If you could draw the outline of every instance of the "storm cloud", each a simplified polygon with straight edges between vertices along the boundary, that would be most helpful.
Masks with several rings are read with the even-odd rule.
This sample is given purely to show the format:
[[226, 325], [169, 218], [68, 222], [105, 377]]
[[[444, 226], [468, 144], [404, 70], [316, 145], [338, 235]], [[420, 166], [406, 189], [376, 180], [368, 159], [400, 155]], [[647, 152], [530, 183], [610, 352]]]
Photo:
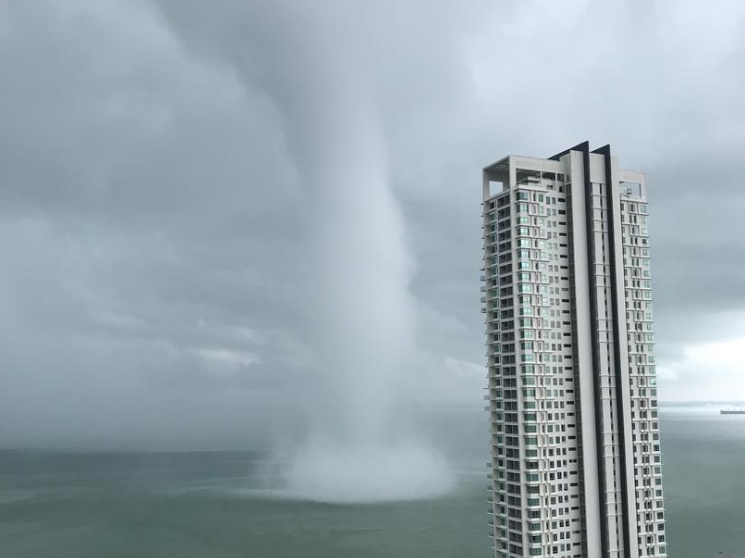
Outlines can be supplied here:
[[[329, 162], [319, 140], [332, 138], [341, 164], [358, 164], [359, 178], [349, 180], [347, 195], [363, 204], [380, 192], [369, 190], [370, 174], [383, 173], [399, 223], [380, 222], [380, 232], [400, 232], [410, 321], [405, 370], [397, 380], [397, 394], [424, 408], [436, 404], [480, 406], [484, 372], [483, 326], [479, 306], [481, 167], [508, 153], [547, 156], [582, 140], [611, 144], [623, 167], [648, 172], [658, 359], [662, 400], [745, 398], [745, 381], [738, 371], [738, 349], [745, 344], [745, 233], [739, 225], [745, 206], [742, 178], [745, 174], [745, 6], [736, 1], [684, 2], [427, 2], [149, 1], [0, 1], [0, 444], [7, 445], [103, 444], [236, 446], [281, 437], [293, 412], [302, 415], [310, 397], [318, 400], [319, 339], [334, 331], [322, 311], [332, 293], [311, 288], [320, 268], [313, 240], [328, 220], [317, 202], [324, 185], [309, 179], [308, 168]], [[352, 226], [345, 247], [357, 240]]]

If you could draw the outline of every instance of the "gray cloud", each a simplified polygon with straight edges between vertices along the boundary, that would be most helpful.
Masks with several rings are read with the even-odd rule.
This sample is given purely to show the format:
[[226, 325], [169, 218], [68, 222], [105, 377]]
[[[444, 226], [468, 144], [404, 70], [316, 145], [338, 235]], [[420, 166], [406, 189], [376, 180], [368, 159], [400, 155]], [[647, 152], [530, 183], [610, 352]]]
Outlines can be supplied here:
[[[416, 396], [480, 403], [476, 367], [483, 362], [482, 324], [478, 304], [480, 166], [508, 153], [547, 155], [583, 139], [611, 143], [623, 166], [647, 171], [650, 183], [658, 346], [661, 363], [674, 368], [688, 345], [730, 335], [745, 310], [745, 234], [738, 225], [745, 201], [742, 188], [745, 112], [740, 97], [745, 84], [744, 8], [737, 2], [659, 4], [647, 2], [534, 2], [384, 3], [316, 2], [295, 21], [286, 12], [304, 5], [282, 2], [103, 1], [32, 1], [0, 4], [0, 251], [0, 443], [69, 441], [195, 439], [239, 443], [283, 421], [283, 406], [300, 407], [314, 377], [314, 324], [307, 282], [314, 260], [307, 240], [320, 224], [291, 130], [321, 128], [339, 105], [363, 90], [380, 133], [411, 259], [416, 345], [408, 381], [417, 385]], [[683, 374], [667, 383], [676, 397], [695, 397], [701, 378]], [[349, 91], [317, 90], [350, 64], [358, 77]], [[316, 114], [287, 111], [289, 105], [310, 94], [329, 97]], [[299, 69], [300, 47], [335, 56]]]

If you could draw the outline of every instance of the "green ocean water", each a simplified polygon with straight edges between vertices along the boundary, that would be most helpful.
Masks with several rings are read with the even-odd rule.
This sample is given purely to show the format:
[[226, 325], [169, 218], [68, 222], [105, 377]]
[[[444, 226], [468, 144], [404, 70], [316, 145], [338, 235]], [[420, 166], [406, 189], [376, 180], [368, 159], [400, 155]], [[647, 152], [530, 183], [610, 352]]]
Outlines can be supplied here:
[[[0, 557], [5, 558], [167, 558], [287, 558], [395, 558], [440, 557], [485, 558], [490, 556], [487, 520], [484, 421], [466, 413], [444, 429], [441, 443], [449, 445], [452, 466], [458, 479], [458, 487], [449, 495], [433, 500], [373, 505], [333, 505], [296, 501], [268, 488], [259, 473], [266, 468], [267, 454], [255, 451], [221, 452], [136, 453], [35, 451], [0, 451]], [[671, 558], [745, 557], [745, 416], [720, 416], [714, 407], [665, 408], [661, 413], [669, 550]]]

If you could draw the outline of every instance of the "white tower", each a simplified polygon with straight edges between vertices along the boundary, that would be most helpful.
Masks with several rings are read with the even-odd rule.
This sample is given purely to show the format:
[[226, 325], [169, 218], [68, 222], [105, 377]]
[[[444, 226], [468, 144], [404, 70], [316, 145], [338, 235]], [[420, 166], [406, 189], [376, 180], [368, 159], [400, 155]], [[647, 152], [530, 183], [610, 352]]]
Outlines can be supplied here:
[[666, 548], [652, 319], [652, 306], [645, 175], [620, 169], [608, 145], [591, 152], [587, 141], [548, 159], [509, 156], [483, 169], [483, 226], [484, 232], [483, 309], [486, 319], [491, 442], [491, 516], [495, 557], [634, 558], [667, 556]]

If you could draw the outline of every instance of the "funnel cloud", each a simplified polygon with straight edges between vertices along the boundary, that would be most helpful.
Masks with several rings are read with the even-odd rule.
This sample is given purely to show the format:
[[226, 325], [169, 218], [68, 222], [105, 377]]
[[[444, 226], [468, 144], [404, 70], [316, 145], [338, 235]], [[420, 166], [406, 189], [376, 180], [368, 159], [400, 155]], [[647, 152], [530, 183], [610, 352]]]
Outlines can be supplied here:
[[445, 492], [452, 484], [443, 459], [421, 443], [412, 443], [401, 408], [400, 396], [415, 357], [415, 309], [409, 289], [414, 269], [409, 251], [402, 213], [391, 185], [388, 150], [368, 61], [355, 47], [360, 29], [347, 24], [353, 8], [339, 1], [336, 11], [324, 11], [322, 25], [314, 3], [278, 2], [242, 13], [242, 20], [250, 26], [255, 49], [264, 55], [257, 60], [238, 52], [235, 63], [247, 80], [257, 81], [277, 105], [309, 218], [307, 241], [299, 244], [305, 249], [304, 272], [305, 323], [313, 360], [313, 375], [306, 403], [308, 434], [295, 453], [294, 463], [285, 474], [289, 492], [318, 501], [361, 502], [427, 497]]
[[[286, 475], [290, 491], [299, 496], [326, 502], [365, 502], [427, 497], [446, 491], [452, 483], [442, 460], [429, 450], [395, 439], [394, 432], [401, 427], [400, 416], [394, 420], [402, 377], [409, 368], [414, 345], [414, 311], [409, 290], [413, 268], [407, 248], [402, 215], [390, 183], [386, 145], [372, 99], [368, 98], [362, 61], [355, 58], [353, 49], [341, 52], [331, 47], [340, 41], [331, 31], [304, 25], [313, 14], [303, 13], [304, 8], [293, 5], [293, 9], [279, 14], [280, 21], [297, 32], [291, 60], [282, 59], [269, 81], [279, 102], [297, 169], [306, 188], [307, 203], [313, 219], [309, 240], [308, 319], [316, 361], [317, 385], [310, 410], [310, 434], [296, 453], [295, 462]], [[294, 85], [309, 84], [298, 93]]]

